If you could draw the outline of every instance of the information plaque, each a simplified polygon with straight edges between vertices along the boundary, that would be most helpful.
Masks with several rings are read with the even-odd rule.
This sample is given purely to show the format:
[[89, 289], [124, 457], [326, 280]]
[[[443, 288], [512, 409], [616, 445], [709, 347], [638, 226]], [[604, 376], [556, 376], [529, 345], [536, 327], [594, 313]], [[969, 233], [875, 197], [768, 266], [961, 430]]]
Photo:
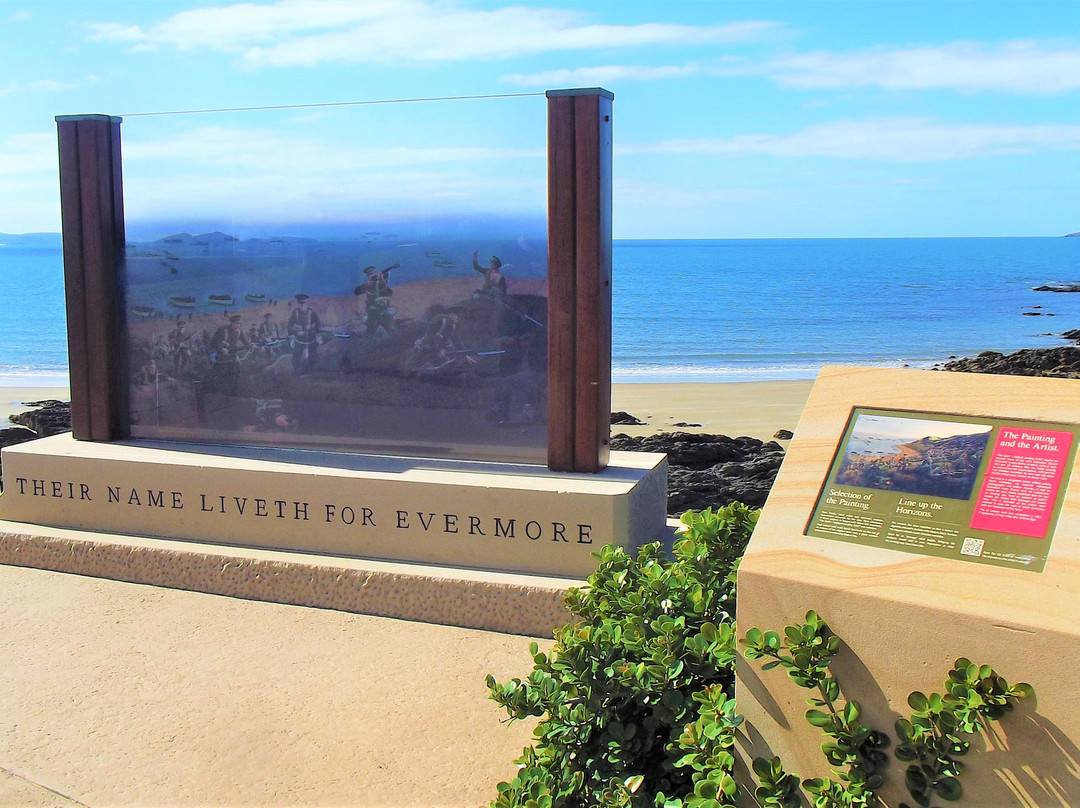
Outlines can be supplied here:
[[1080, 426], [1073, 425], [854, 407], [804, 535], [920, 554], [1041, 572], [1045, 565], [1072, 464]]

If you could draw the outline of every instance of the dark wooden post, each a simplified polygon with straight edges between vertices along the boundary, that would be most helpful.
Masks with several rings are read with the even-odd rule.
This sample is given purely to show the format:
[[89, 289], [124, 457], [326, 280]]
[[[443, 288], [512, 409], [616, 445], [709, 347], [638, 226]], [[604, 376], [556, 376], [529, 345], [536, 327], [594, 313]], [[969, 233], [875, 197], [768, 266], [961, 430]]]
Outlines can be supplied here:
[[59, 146], [63, 241], [73, 436], [80, 440], [108, 441], [128, 437], [126, 374], [123, 337], [124, 290], [118, 278], [125, 245], [120, 147], [120, 118], [103, 115], [57, 116]]
[[548, 467], [557, 471], [597, 472], [608, 465], [610, 432], [611, 342], [611, 210], [612, 94], [601, 88], [548, 91], [548, 202], [549, 354]]

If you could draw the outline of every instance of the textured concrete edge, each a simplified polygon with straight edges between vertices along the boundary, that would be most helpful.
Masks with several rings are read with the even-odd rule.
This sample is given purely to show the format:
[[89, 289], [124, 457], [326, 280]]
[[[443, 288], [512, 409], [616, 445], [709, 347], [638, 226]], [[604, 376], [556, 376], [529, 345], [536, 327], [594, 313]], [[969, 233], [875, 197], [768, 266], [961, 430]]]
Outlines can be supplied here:
[[361, 561], [320, 556], [279, 552], [273, 554], [230, 547], [202, 544], [178, 547], [176, 542], [154, 544], [154, 540], [116, 540], [102, 534], [50, 535], [2, 530], [0, 534], [0, 564], [25, 567], [238, 598], [320, 608], [528, 636], [547, 637], [571, 619], [562, 601], [566, 590], [580, 581], [531, 577], [494, 572], [487, 581], [483, 572], [468, 571], [456, 576], [454, 569], [381, 564], [366, 568]]

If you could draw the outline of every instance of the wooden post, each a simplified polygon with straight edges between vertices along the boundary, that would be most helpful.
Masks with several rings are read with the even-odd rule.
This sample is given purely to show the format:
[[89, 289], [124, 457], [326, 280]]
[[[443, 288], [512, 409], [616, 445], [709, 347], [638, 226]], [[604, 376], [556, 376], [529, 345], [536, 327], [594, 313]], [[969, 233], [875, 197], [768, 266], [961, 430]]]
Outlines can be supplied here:
[[127, 390], [123, 332], [124, 293], [119, 271], [125, 248], [120, 143], [120, 118], [103, 115], [57, 116], [60, 164], [63, 242], [73, 434], [76, 439], [102, 441], [121, 439], [128, 435]]
[[549, 343], [548, 467], [558, 471], [598, 472], [608, 463], [610, 432], [611, 338], [611, 112], [613, 95], [604, 89], [548, 90], [549, 118]]

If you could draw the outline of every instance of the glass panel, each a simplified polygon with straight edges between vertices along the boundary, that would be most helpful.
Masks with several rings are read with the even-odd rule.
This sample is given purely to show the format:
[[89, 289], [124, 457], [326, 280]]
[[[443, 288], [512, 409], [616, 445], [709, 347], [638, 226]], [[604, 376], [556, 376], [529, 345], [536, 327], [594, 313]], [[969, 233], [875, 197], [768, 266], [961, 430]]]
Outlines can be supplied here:
[[546, 459], [547, 250], [546, 245], [546, 106], [543, 96], [128, 117], [122, 126], [126, 224], [126, 325], [132, 437], [543, 463]]

